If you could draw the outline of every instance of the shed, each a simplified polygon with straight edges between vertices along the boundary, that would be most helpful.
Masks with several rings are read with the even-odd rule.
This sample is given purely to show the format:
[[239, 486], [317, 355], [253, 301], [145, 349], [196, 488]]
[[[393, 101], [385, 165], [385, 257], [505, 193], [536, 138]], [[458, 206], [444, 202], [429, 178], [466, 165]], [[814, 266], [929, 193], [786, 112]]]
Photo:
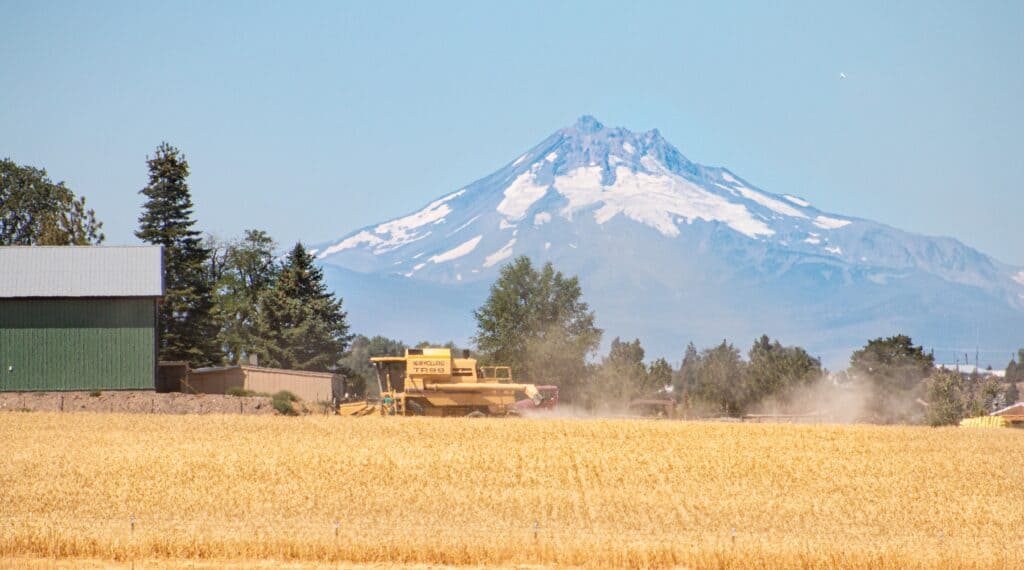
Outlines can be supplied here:
[[156, 382], [158, 341], [157, 308], [163, 293], [162, 249], [157, 246], [0, 246], [0, 391], [89, 390], [153, 390]]
[[991, 414], [991, 415], [1005, 418], [1007, 422], [1012, 425], [1024, 427], [1024, 402], [1019, 402], [996, 411]]
[[345, 376], [339, 374], [270, 368], [247, 365], [233, 365], [235, 366], [201, 368], [190, 371], [188, 375], [188, 386], [183, 385], [181, 390], [209, 394], [224, 394], [233, 388], [271, 394], [284, 390], [292, 392], [302, 400], [308, 402], [331, 401], [336, 397], [341, 398], [344, 393]]

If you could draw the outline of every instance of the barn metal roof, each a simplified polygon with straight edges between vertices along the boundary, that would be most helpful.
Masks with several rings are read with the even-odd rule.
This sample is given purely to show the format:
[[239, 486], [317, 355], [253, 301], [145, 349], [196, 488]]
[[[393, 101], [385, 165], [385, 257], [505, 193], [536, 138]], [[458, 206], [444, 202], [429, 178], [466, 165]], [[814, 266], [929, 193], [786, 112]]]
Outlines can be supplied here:
[[53, 297], [155, 297], [163, 295], [162, 247], [157, 246], [0, 246], [0, 298]]

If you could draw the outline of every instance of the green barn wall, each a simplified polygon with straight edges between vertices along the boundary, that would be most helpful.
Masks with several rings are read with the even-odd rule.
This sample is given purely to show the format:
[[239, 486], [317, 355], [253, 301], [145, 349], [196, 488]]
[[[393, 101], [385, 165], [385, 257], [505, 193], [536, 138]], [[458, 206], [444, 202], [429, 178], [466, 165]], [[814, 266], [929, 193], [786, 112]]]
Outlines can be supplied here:
[[155, 298], [93, 299], [0, 299], [0, 391], [127, 389], [154, 389], [156, 360]]

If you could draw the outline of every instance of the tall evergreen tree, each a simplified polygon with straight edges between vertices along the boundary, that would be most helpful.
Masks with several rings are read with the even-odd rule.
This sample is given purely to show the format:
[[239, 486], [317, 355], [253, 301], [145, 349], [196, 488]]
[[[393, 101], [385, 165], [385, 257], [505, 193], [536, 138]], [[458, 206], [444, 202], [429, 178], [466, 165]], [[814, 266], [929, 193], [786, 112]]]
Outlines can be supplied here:
[[674, 390], [679, 394], [679, 400], [685, 409], [689, 409], [691, 392], [695, 384], [700, 363], [700, 356], [692, 340], [687, 346], [685, 352], [677, 378], [678, 383]]
[[187, 181], [190, 166], [178, 149], [164, 142], [158, 147], [153, 157], [147, 159], [149, 170], [149, 184], [140, 191], [146, 198], [135, 235], [146, 243], [163, 246], [165, 295], [159, 310], [159, 359], [164, 360], [185, 360], [195, 367], [217, 364], [223, 360], [218, 340], [218, 325], [213, 316], [213, 282], [208, 270], [209, 251], [203, 244], [198, 231], [194, 230], [193, 205]]
[[301, 243], [296, 243], [279, 270], [275, 286], [263, 299], [258, 329], [261, 362], [269, 366], [300, 370], [333, 372], [339, 369], [339, 364], [351, 338], [341, 300], [328, 291], [324, 283], [322, 270], [314, 264], [314, 259]]

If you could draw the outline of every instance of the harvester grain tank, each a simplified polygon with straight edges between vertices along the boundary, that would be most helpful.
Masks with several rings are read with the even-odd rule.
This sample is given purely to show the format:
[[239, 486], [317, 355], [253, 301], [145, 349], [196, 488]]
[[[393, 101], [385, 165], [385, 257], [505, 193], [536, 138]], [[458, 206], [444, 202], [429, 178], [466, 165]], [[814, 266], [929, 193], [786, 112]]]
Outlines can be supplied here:
[[406, 349], [404, 356], [383, 356], [370, 359], [376, 370], [380, 396], [379, 400], [342, 403], [338, 408], [339, 415], [396, 415], [463, 416], [475, 417], [519, 415], [525, 410], [552, 408], [557, 401], [557, 387], [544, 385], [543, 390], [533, 384], [513, 382], [511, 367], [504, 366], [478, 366], [477, 360], [464, 353], [462, 358], [454, 358], [449, 348]]

